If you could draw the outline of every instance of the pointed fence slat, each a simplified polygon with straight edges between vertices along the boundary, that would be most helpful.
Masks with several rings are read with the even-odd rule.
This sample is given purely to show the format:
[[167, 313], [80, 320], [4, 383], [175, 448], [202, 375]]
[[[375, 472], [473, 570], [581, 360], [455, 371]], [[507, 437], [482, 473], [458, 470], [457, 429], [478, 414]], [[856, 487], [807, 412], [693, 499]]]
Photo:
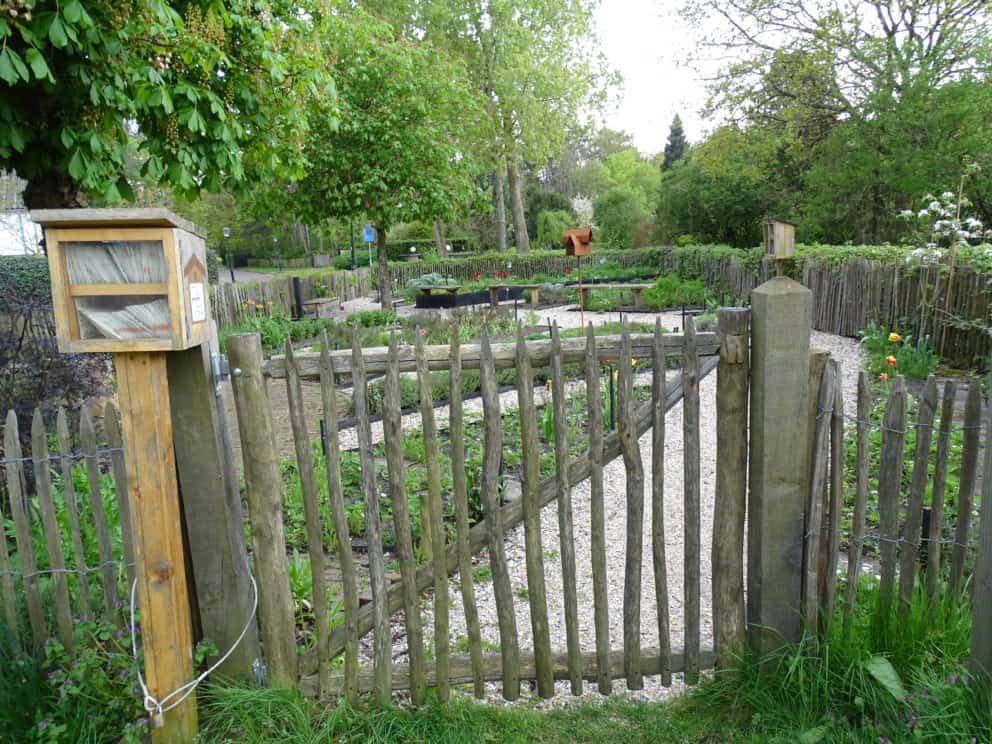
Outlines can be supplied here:
[[[420, 605], [416, 589], [416, 564], [405, 484], [406, 480], [402, 431], [399, 372], [397, 367], [391, 365], [386, 374], [384, 388], [383, 411], [383, 428], [389, 484], [389, 494], [393, 512], [395, 536], [403, 590], [404, 615], [410, 664], [411, 698], [415, 705], [423, 704], [425, 696], [425, 682], [426, 678]], [[391, 359], [398, 352], [394, 336], [390, 344]], [[429, 518], [423, 508], [421, 518]]]
[[695, 684], [699, 682], [700, 659], [700, 550], [701, 528], [700, 485], [700, 372], [698, 350], [693, 317], [686, 317], [682, 360], [683, 376], [683, 401], [684, 507], [685, 529], [684, 556], [684, 619], [685, 680], [687, 684]]
[[558, 488], [557, 503], [561, 563], [564, 597], [564, 610], [571, 691], [573, 695], [582, 695], [583, 683], [581, 664], [582, 660], [580, 644], [575, 550], [571, 485], [568, 479], [569, 453], [567, 435], [567, 415], [561, 356], [561, 339], [556, 321], [552, 327], [552, 355], [551, 362], [552, 384], [552, 398], [555, 438], [554, 444], [556, 467], [556, 479]]
[[262, 352], [259, 334], [232, 334], [226, 342], [232, 373], [232, 385], [244, 466], [245, 491], [251, 528], [254, 568], [258, 589], [259, 625], [269, 684], [275, 687], [290, 687], [296, 684], [298, 673], [292, 596], [290, 589], [283, 523], [281, 477], [275, 449], [272, 416], [261, 370]]
[[932, 488], [930, 521], [926, 545], [927, 556], [926, 579], [926, 589], [929, 600], [933, 601], [938, 591], [941, 569], [943, 522], [951, 430], [953, 422], [957, 386], [955, 381], [949, 379], [945, 384], [941, 413]]
[[6, 418], [4, 433], [4, 448], [7, 491], [14, 523], [17, 550], [34, 649], [37, 654], [41, 654], [48, 639], [48, 628], [42, 608], [33, 539], [33, 535], [28, 514], [24, 472], [24, 462], [19, 436], [18, 420], [14, 411], [9, 410]]
[[59, 639], [67, 651], [71, 652], [73, 644], [73, 625], [65, 562], [61, 544], [61, 540], [53, 497], [50, 470], [50, 461], [47, 443], [47, 436], [40, 409], [35, 409], [31, 428], [32, 449], [35, 483], [50, 566], [54, 585], [56, 628]]
[[[746, 504], [747, 423], [749, 364], [749, 313], [748, 309], [726, 308], [718, 312], [721, 341], [720, 360], [717, 373], [716, 414], [717, 448], [712, 549], [712, 582], [714, 646], [718, 668], [728, 668], [734, 655], [743, 649], [745, 642], [743, 570], [744, 531]], [[664, 447], [663, 422], [660, 447]], [[663, 462], [654, 466], [663, 468]]]
[[964, 575], [974, 492], [976, 483], [980, 437], [982, 396], [980, 382], [976, 377], [970, 383], [967, 395], [964, 418], [962, 456], [957, 499], [957, 522], [952, 553], [949, 591], [952, 596], [957, 596], [961, 590]]
[[640, 608], [642, 589], [644, 487], [643, 465], [638, 442], [638, 430], [635, 422], [631, 365], [632, 361], [629, 329], [625, 319], [622, 329], [621, 349], [618, 366], [618, 433], [626, 475], [626, 551], [623, 605], [623, 641], [628, 689], [638, 690], [643, 688], [643, 674], [640, 661], [641, 641]]
[[539, 451], [532, 371], [527, 353], [522, 324], [517, 326], [518, 365], [517, 370], [517, 388], [521, 436], [521, 448], [523, 475], [521, 500], [523, 508], [523, 515], [527, 585], [537, 678], [538, 695], [543, 698], [554, 696], [554, 684], [546, 589], [545, 582], [540, 508], [538, 502], [540, 481], [538, 457]]
[[323, 443], [327, 461], [326, 466], [329, 498], [341, 570], [346, 639], [344, 647], [344, 692], [347, 701], [354, 706], [358, 701], [358, 615], [359, 607], [357, 581], [351, 542], [344, 502], [342, 486], [337, 404], [335, 393], [335, 368], [329, 350], [331, 345], [325, 328], [321, 335], [321, 393], [325, 425]]
[[6, 518], [0, 503], [0, 602], [3, 606], [5, 624], [15, 639], [19, 638], [18, 622], [13, 578], [11, 571], [10, 559], [7, 545], [6, 524]]
[[110, 451], [111, 470], [118, 509], [119, 524], [123, 549], [127, 582], [126, 588], [128, 592], [136, 579], [136, 567], [134, 547], [134, 536], [131, 517], [132, 512], [127, 477], [125, 459], [123, 450], [120, 415], [113, 403], [108, 401], [104, 408], [104, 428]]
[[502, 676], [502, 695], [507, 700], [516, 700], [520, 693], [520, 656], [513, 599], [505, 553], [505, 535], [502, 512], [499, 506], [499, 483], [502, 451], [501, 416], [499, 398], [492, 355], [488, 335], [484, 332], [482, 342], [480, 380], [484, 410], [484, 441], [481, 495], [500, 637]]
[[830, 421], [830, 474], [829, 507], [825, 515], [826, 543], [826, 554], [823, 558], [824, 571], [821, 580], [823, 591], [821, 597], [822, 612], [821, 617], [823, 632], [826, 633], [833, 619], [837, 585], [837, 573], [840, 545], [841, 513], [844, 507], [844, 474], [845, 416], [842, 379], [842, 370], [838, 361], [831, 358], [829, 364], [834, 367], [834, 394], [833, 409]]
[[906, 394], [904, 378], [898, 375], [890, 392], [883, 419], [881, 461], [878, 483], [879, 523], [881, 543], [880, 548], [880, 579], [878, 617], [879, 629], [884, 632], [888, 627], [895, 589], [897, 543], [899, 536], [899, 510], [906, 422], [905, 418]]
[[378, 702], [384, 704], [391, 700], [392, 642], [390, 623], [389, 603], [386, 586], [378, 491], [372, 453], [373, 446], [367, 399], [367, 379], [359, 336], [356, 330], [353, 336], [352, 352], [353, 404], [357, 422], [357, 434], [360, 457], [362, 490], [364, 499], [366, 532], [369, 555], [369, 564], [374, 620], [373, 657], [375, 680], [375, 696]]
[[[651, 516], [652, 554], [659, 642], [659, 670], [662, 685], [668, 687], [671, 683], [671, 665], [670, 614], [669, 607], [665, 534], [664, 485], [665, 454], [667, 365], [663, 343], [661, 321], [657, 318], [655, 328], [655, 343], [652, 364], [654, 372], [652, 379], [652, 479]], [[599, 665], [603, 670], [604, 663], [601, 659]]]
[[315, 471], [313, 461], [313, 452], [307, 426], [302, 387], [293, 355], [292, 342], [287, 338], [285, 347], [287, 367], [286, 387], [290, 422], [292, 430], [305, 517], [308, 555], [311, 568], [311, 584], [318, 662], [318, 676], [321, 693], [329, 687], [330, 660], [328, 642], [328, 602], [322, 521], [319, 506]]
[[856, 431], [856, 465], [855, 502], [848, 553], [848, 568], [845, 595], [844, 620], [844, 633], [846, 637], [849, 632], [856, 599], [864, 539], [867, 504], [869, 459], [870, 455], [869, 430], [872, 407], [870, 387], [866, 371], [862, 369], [858, 376]]
[[98, 448], [94, 423], [89, 410], [84, 407], [80, 417], [80, 439], [86, 467], [89, 492], [89, 502], [96, 531], [101, 566], [100, 570], [104, 599], [105, 616], [109, 619], [116, 616], [117, 582], [117, 572], [112, 564], [113, 558], [112, 545], [103, 500]]
[[935, 377], [931, 374], [926, 383], [923, 393], [918, 400], [917, 416], [915, 424], [916, 434], [916, 446], [913, 471], [902, 546], [899, 585], [899, 615], [903, 618], [907, 617], [911, 607], [917, 569], [921, 533], [923, 501], [929, 474], [929, 454], [932, 440], [934, 416], [936, 411], [938, 395]]
[[484, 699], [485, 691], [482, 662], [481, 634], [472, 571], [469, 524], [469, 514], [465, 457], [464, 424], [460, 342], [457, 329], [452, 329], [450, 351], [451, 365], [449, 375], [450, 390], [449, 415], [453, 497], [455, 512], [459, 578], [473, 675], [473, 687], [476, 698]]
[[422, 337], [417, 334], [417, 374], [420, 390], [420, 406], [423, 436], [427, 468], [427, 493], [429, 497], [427, 515], [430, 525], [432, 552], [439, 559], [433, 563], [434, 575], [434, 637], [436, 670], [437, 674], [436, 693], [440, 702], [447, 702], [449, 695], [448, 673], [450, 654], [448, 574], [445, 560], [447, 531], [443, 519], [444, 508], [441, 492], [440, 447], [433, 405], [431, 379], [427, 364]]
[[76, 572], [80, 612], [81, 617], [86, 620], [92, 617], [89, 589], [89, 579], [85, 551], [80, 524], [78, 505], [72, 475], [72, 452], [67, 415], [64, 407], [60, 407], [57, 414], [56, 429], [64, 505], [70, 532], [70, 536]]
[[609, 695], [612, 689], [611, 680], [607, 671], [610, 649], [609, 613], [606, 566], [605, 523], [603, 468], [603, 405], [601, 385], [601, 368], [596, 352], [596, 341], [592, 323], [587, 326], [587, 341], [585, 365], [585, 373], [589, 419], [590, 509], [590, 536], [596, 654], [597, 682], [599, 693]]
[[971, 656], [970, 667], [976, 678], [982, 680], [979, 684], [984, 686], [985, 700], [988, 700], [989, 687], [992, 671], [992, 604], [992, 407], [985, 414], [986, 439], [984, 456], [978, 544], [976, 553], [972, 600]]

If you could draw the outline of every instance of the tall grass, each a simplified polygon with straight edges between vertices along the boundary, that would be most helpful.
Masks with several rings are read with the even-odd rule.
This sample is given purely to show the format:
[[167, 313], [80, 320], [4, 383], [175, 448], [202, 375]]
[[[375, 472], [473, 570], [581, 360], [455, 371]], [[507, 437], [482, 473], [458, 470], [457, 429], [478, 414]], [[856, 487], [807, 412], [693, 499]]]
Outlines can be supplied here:
[[966, 674], [970, 632], [970, 607], [943, 597], [931, 607], [918, 595], [906, 620], [888, 623], [888, 632], [878, 632], [876, 584], [865, 582], [849, 634], [838, 616], [824, 640], [809, 639], [765, 658], [741, 657], [735, 671], [721, 672], [684, 697], [667, 703], [642, 703], [614, 698], [543, 713], [524, 707], [486, 707], [463, 698], [447, 705], [430, 704], [416, 711], [376, 706], [351, 708], [343, 704], [327, 707], [301, 697], [297, 692], [213, 687], [201, 697], [204, 742], [448, 742], [737, 742], [846, 742], [872, 744], [909, 741], [992, 742], [992, 712], [977, 683]]

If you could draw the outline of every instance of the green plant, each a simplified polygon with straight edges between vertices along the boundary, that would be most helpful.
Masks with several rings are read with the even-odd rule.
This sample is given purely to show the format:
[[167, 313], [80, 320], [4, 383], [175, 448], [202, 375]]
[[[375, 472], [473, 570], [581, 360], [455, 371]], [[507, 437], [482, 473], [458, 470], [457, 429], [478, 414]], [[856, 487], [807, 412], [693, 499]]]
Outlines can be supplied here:
[[866, 329], [861, 332], [862, 343], [868, 354], [866, 365], [869, 373], [872, 377], [885, 379], [890, 375], [901, 374], [910, 379], [924, 380], [934, 372], [939, 362], [938, 356], [927, 338], [918, 339], [915, 344], [911, 336], [904, 337], [897, 333], [871, 323]]
[[655, 286], [645, 290], [643, 294], [644, 303], [647, 307], [656, 308], [669, 308], [684, 305], [703, 305], [710, 294], [700, 279], [684, 279], [674, 274], [668, 274], [658, 277]]
[[74, 632], [74, 653], [70, 655], [57, 641], [46, 643], [43, 659], [38, 660], [22, 651], [6, 629], [0, 624], [0, 742], [13, 744], [23, 742], [80, 742], [116, 741], [137, 744], [147, 735], [147, 719], [134, 678], [134, 661], [131, 656], [130, 637], [114, 625], [87, 621], [77, 623]]
[[490, 566], [487, 562], [474, 567], [472, 573], [474, 582], [479, 583], [487, 582], [492, 580], [492, 571]]
[[367, 328], [392, 325], [398, 322], [398, 317], [396, 311], [390, 308], [385, 309], [360, 311], [347, 316], [346, 323], [350, 326], [359, 326]]

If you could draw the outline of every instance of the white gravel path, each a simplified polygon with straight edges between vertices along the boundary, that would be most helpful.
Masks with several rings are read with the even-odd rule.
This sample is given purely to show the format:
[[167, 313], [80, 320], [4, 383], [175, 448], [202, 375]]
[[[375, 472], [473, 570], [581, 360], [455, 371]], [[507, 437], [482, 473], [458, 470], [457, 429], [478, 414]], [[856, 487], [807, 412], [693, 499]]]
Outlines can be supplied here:
[[[679, 403], [667, 413], [665, 465], [665, 526], [672, 649], [683, 647], [683, 490], [682, 407]], [[701, 646], [712, 647], [711, 576], [710, 562], [716, 453], [715, 406], [716, 372], [703, 379], [700, 388], [701, 424]], [[607, 561], [611, 648], [622, 649], [622, 616], [626, 523], [625, 468], [619, 457], [604, 466]], [[581, 648], [585, 651], [595, 651], [590, 543], [590, 482], [583, 481], [572, 488]], [[557, 503], [550, 504], [541, 511], [542, 534], [551, 641], [554, 651], [565, 650], [562, 577], [557, 522]], [[641, 633], [642, 648], [658, 646], [655, 593], [650, 548], [651, 431], [639, 440], [644, 463], [645, 505]], [[532, 651], [529, 604], [522, 590], [527, 586], [522, 524], [506, 532], [506, 552], [512, 587], [522, 591], [513, 599], [521, 651]], [[856, 340], [814, 332], [811, 346], [831, 352], [842, 364], [847, 411], [854, 411], [857, 375], [864, 353]], [[475, 584], [482, 636], [491, 650], [499, 648], [497, 616], [491, 580]], [[583, 697], [572, 697], [568, 681], [559, 681], [553, 699], [540, 702], [524, 683], [520, 703], [542, 707], [558, 707], [590, 699], [601, 699], [592, 683], [585, 683]], [[645, 677], [643, 691], [627, 691], [624, 680], [614, 681], [614, 692], [640, 700], [660, 700], [684, 690], [681, 675], [676, 675], [671, 688], [662, 688], [658, 677]], [[451, 643], [467, 635], [457, 573], [449, 583]], [[537, 311], [542, 324], [555, 319], [562, 328], [579, 326], [579, 313], [558, 307]], [[396, 660], [406, 660], [402, 612], [393, 617]], [[430, 593], [422, 599], [425, 639], [431, 643], [433, 635], [432, 599]], [[586, 313], [586, 322], [601, 323], [618, 320], [618, 313]], [[487, 684], [487, 701], [504, 705], [498, 683]], [[342, 449], [357, 447], [354, 429], [340, 433]], [[663, 314], [662, 325], [670, 329], [682, 324], [679, 312]], [[653, 323], [657, 313], [624, 313], [633, 322]], [[503, 407], [516, 405], [515, 390], [500, 396]], [[404, 428], [420, 425], [418, 413], [403, 417]], [[465, 412], [481, 411], [481, 399], [465, 402]], [[447, 423], [447, 407], [434, 409], [439, 425]], [[363, 640], [363, 656], [371, 657], [371, 635]], [[381, 422], [373, 425], [373, 439], [382, 438]], [[576, 383], [572, 389], [582, 390], [582, 383]], [[485, 553], [475, 559], [486, 562]]]

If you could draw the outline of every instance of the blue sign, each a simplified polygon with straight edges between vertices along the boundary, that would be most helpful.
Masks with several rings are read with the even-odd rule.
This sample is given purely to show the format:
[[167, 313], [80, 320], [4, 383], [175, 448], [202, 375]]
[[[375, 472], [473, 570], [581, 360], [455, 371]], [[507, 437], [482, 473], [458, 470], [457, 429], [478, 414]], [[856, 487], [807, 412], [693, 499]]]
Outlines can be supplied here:
[[376, 233], [374, 227], [370, 225], [365, 225], [363, 229], [363, 241], [369, 243], [375, 242], [376, 238]]

